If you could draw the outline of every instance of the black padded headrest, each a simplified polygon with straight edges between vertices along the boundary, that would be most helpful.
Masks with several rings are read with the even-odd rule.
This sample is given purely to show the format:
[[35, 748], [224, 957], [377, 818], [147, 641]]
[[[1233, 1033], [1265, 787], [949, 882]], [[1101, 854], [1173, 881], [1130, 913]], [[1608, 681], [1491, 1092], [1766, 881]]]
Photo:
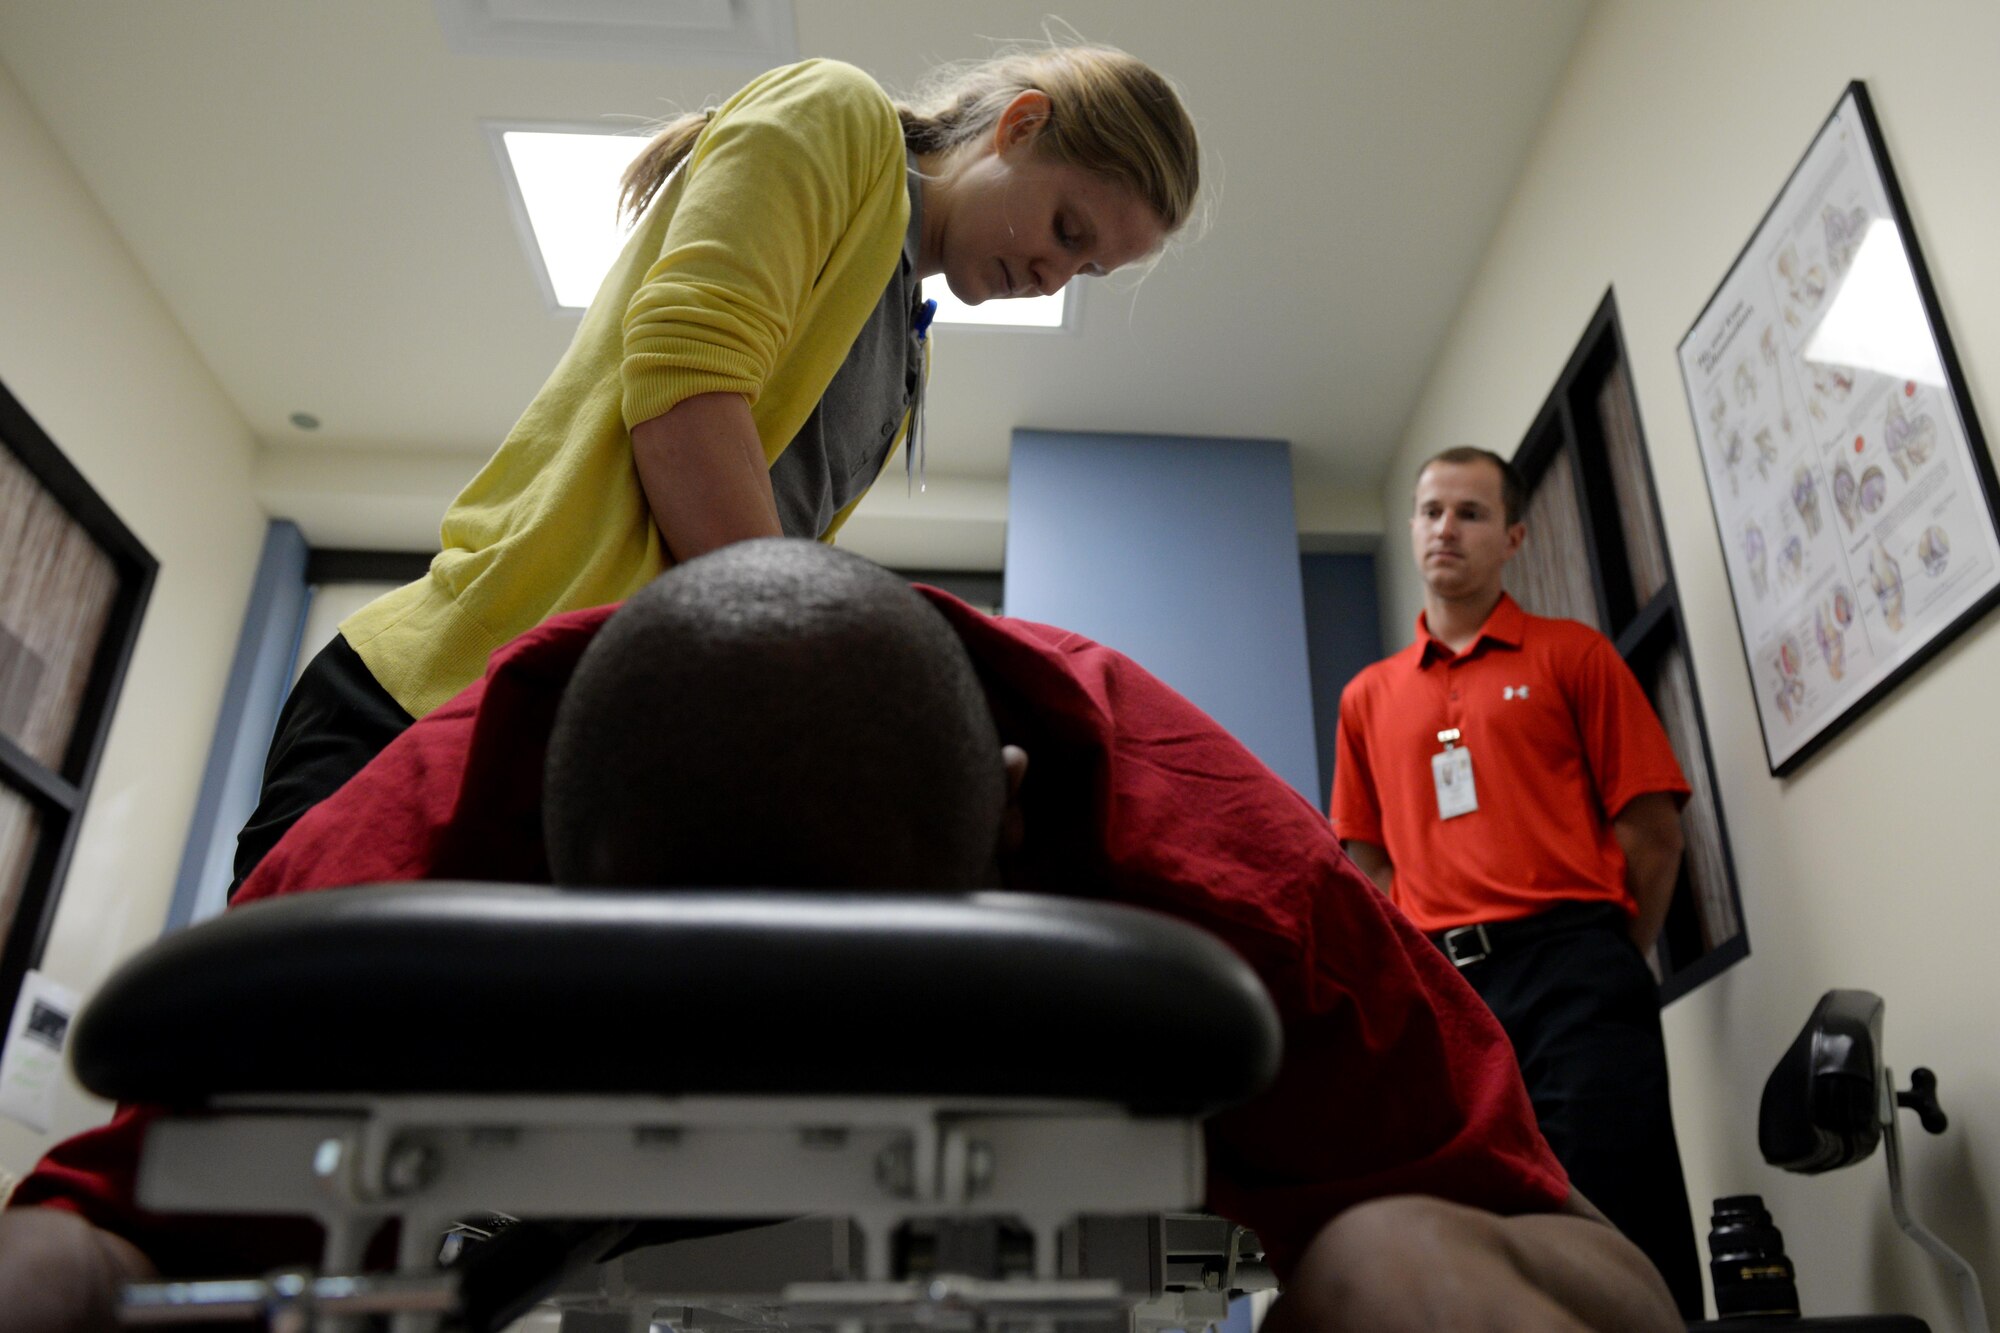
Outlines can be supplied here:
[[1767, 1163], [1801, 1174], [1817, 1174], [1851, 1164], [1872, 1154], [1881, 1136], [1877, 1103], [1881, 1066], [1882, 998], [1862, 990], [1829, 990], [1817, 1004], [1812, 1015], [1768, 1078], [1759, 1108], [1759, 1147]]
[[1234, 953], [1199, 928], [1149, 911], [1092, 901], [998, 893], [947, 896], [786, 891], [583, 891], [476, 884], [425, 883], [320, 892], [255, 903], [161, 941], [114, 973], [77, 1021], [72, 1050], [77, 1077], [95, 1093], [120, 1100], [190, 1104], [221, 1093], [583, 1093], [1011, 1096], [1093, 1099], [1148, 1113], [1201, 1115], [1250, 1097], [1276, 1073], [1282, 1043], [1277, 1017], [1258, 979]]

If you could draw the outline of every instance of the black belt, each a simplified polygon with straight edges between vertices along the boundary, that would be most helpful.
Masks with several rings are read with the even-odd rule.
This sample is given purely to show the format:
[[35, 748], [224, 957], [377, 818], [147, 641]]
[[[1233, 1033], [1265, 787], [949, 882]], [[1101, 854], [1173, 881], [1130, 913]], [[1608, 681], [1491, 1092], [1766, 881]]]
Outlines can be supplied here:
[[1532, 916], [1502, 921], [1471, 924], [1429, 934], [1430, 939], [1456, 967], [1462, 968], [1549, 936], [1596, 927], [1623, 929], [1627, 918], [1621, 906], [1605, 902], [1565, 901]]

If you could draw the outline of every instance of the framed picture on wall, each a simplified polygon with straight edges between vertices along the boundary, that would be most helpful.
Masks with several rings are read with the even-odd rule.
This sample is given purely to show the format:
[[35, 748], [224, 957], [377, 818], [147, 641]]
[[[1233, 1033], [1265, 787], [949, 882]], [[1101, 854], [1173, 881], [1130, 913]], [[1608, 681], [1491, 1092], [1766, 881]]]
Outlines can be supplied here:
[[25, 974], [39, 960], [119, 691], [158, 564], [15, 399], [0, 387], [0, 1031], [4, 1031]]
[[1530, 538], [1506, 569], [1506, 589], [1529, 613], [1577, 620], [1605, 634], [1640, 684], [1662, 724], [1691, 792], [1680, 815], [1685, 849], [1653, 961], [1666, 1004], [1690, 992], [1749, 955], [1750, 947], [1705, 716], [1691, 661], [1680, 593], [1660, 516], [1659, 501], [1614, 292], [1608, 290], [1513, 459], [1530, 493], [1525, 516]]
[[1772, 773], [1789, 774], [2000, 600], [2000, 488], [1867, 94], [1859, 81], [1850, 84], [1680, 346], [1679, 358]]

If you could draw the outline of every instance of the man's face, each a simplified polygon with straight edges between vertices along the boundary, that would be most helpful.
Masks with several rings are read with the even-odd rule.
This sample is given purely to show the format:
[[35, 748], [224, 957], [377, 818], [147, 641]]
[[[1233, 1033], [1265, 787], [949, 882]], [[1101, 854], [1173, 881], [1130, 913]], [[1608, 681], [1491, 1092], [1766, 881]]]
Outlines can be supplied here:
[[1525, 525], [1506, 523], [1500, 470], [1488, 461], [1432, 464], [1425, 469], [1418, 481], [1411, 524], [1412, 551], [1427, 589], [1436, 596], [1455, 599], [1498, 593], [1503, 568], [1525, 538]]

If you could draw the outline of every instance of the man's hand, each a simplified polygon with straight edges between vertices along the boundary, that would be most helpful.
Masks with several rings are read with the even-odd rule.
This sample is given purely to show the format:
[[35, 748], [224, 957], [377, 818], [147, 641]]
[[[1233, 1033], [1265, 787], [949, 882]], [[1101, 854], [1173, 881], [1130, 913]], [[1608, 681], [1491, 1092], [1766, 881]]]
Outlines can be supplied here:
[[1678, 802], [1671, 793], [1647, 793], [1631, 799], [1611, 823], [1626, 860], [1626, 884], [1639, 908], [1630, 926], [1631, 937], [1642, 954], [1650, 954], [1668, 910], [1677, 879], [1684, 844]]
[[1342, 846], [1356, 866], [1386, 895], [1392, 894], [1393, 878], [1393, 865], [1385, 847], [1370, 842], [1349, 839], [1343, 841]]
[[68, 1212], [42, 1206], [0, 1210], [0, 1305], [9, 1333], [106, 1333], [119, 1327], [116, 1317], [119, 1290], [125, 1282], [152, 1279], [155, 1270], [134, 1246]]
[[1372, 1201], [1347, 1210], [1321, 1230], [1263, 1325], [1264, 1333], [1433, 1333], [1439, 1329], [1494, 1333], [1677, 1333], [1684, 1328], [1664, 1283], [1643, 1254], [1574, 1194], [1568, 1213], [1503, 1217], [1433, 1198], [1406, 1195]]

